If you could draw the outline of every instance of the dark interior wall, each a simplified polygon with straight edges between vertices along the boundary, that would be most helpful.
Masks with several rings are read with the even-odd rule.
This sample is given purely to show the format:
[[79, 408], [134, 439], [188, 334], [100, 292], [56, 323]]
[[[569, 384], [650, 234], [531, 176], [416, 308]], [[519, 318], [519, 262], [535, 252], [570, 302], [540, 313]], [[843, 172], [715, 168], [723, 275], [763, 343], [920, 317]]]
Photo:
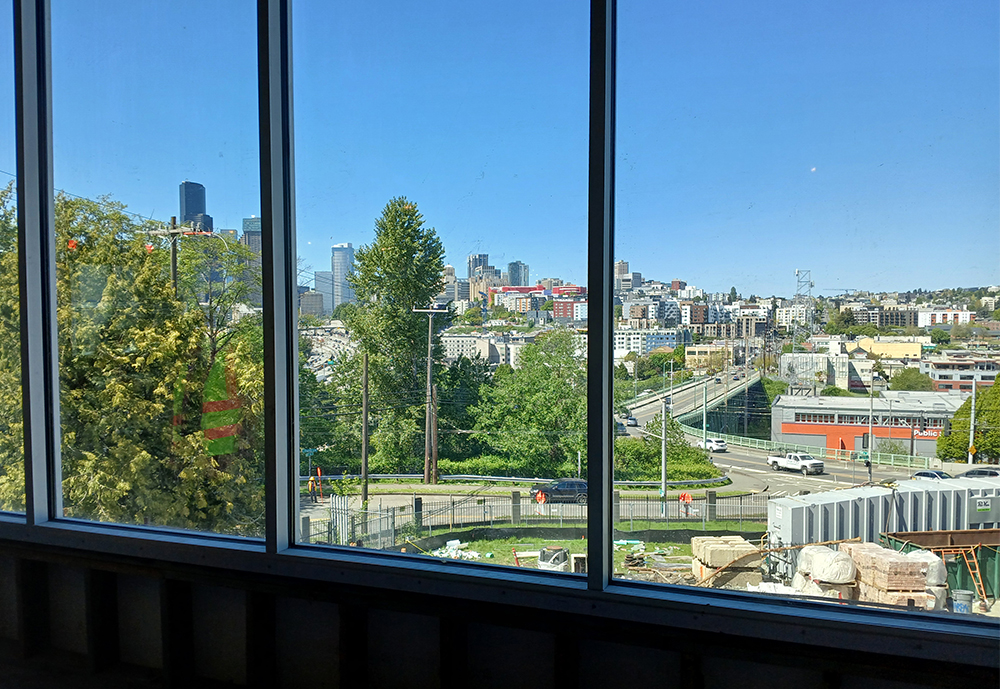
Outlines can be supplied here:
[[[443, 596], [302, 580], [287, 576], [262, 577], [236, 571], [135, 561], [124, 567], [119, 558], [75, 552], [71, 558], [47, 548], [36, 553], [22, 545], [6, 555], [0, 541], [0, 638], [0, 678], [20, 677], [25, 683], [0, 686], [75, 686], [444, 687], [551, 688], [571, 686], [601, 688], [639, 685], [703, 689], [796, 687], [886, 689], [926, 686], [998, 686], [997, 667], [972, 667], [882, 654], [879, 649], [847, 654], [814, 645], [764, 642], [738, 630], [704, 633], [672, 627], [669, 622], [637, 624], [594, 615], [561, 614], [557, 605], [543, 609], [515, 597], [507, 603], [484, 604]], [[18, 625], [19, 618], [41, 623]]]

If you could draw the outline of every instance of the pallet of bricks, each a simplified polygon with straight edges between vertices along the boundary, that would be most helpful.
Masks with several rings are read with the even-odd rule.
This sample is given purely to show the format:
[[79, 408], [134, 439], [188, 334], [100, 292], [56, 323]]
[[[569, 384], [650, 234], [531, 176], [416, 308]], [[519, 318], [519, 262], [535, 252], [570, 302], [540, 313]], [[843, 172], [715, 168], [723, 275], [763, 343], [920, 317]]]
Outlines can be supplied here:
[[760, 570], [761, 558], [758, 547], [739, 536], [723, 536], [721, 537], [695, 537], [691, 538], [692, 554], [692, 573], [698, 582], [705, 581], [723, 567], [727, 567], [724, 571], [705, 583], [713, 587], [721, 587], [728, 584], [744, 588], [747, 583], [759, 584], [761, 580]]
[[870, 543], [849, 542], [840, 544], [840, 550], [849, 554], [857, 567], [859, 600], [910, 607], [926, 610], [944, 610], [947, 594], [945, 564], [935, 555], [926, 551], [917, 551], [905, 554]]

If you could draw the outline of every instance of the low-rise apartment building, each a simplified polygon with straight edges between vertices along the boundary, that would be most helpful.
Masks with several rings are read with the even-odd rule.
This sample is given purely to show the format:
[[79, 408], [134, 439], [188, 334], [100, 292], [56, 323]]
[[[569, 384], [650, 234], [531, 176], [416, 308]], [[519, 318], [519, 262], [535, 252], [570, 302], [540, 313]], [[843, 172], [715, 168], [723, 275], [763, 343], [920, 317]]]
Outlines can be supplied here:
[[929, 376], [934, 383], [934, 389], [938, 391], [962, 391], [971, 392], [973, 385], [981, 386], [993, 386], [1000, 364], [1000, 360], [974, 355], [967, 352], [957, 354], [929, 356], [920, 362], [920, 372]]
[[932, 308], [930, 309], [919, 309], [917, 313], [917, 326], [922, 328], [933, 327], [936, 325], [951, 325], [968, 324], [974, 320], [974, 313], [964, 309], [942, 308]]

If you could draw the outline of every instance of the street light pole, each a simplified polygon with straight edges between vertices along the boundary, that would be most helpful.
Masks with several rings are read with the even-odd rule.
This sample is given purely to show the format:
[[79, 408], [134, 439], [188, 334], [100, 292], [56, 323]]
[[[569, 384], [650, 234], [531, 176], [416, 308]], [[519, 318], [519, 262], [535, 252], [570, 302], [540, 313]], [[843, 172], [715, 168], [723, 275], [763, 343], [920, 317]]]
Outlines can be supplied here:
[[425, 444], [424, 483], [437, 483], [437, 466], [432, 467], [432, 354], [433, 318], [435, 314], [448, 313], [439, 309], [419, 309], [413, 308], [413, 313], [428, 313], [428, 338], [426, 384]]
[[969, 442], [969, 449], [967, 457], [967, 464], [973, 464], [974, 456], [973, 447], [974, 449], [974, 433], [975, 425], [976, 403], [976, 390], [977, 386], [975, 380], [973, 380], [973, 385], [971, 409], [970, 419]]
[[661, 485], [660, 494], [661, 500], [660, 504], [661, 508], [661, 516], [665, 515], [665, 496], [667, 480], [667, 425], [668, 403], [665, 397], [662, 401], [661, 428]]
[[703, 449], [707, 449], [707, 403], [708, 397], [707, 393], [708, 387], [708, 380], [706, 377], [705, 385], [703, 389], [703, 441], [702, 445]]

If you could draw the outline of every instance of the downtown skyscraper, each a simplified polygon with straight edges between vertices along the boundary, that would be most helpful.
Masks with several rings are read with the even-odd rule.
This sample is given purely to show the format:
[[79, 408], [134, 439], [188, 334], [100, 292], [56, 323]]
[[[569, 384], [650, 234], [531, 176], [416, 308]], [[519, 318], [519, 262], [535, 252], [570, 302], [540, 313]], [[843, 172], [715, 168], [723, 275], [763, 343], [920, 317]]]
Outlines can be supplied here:
[[182, 225], [190, 223], [199, 231], [213, 231], [213, 218], [206, 213], [206, 188], [201, 184], [189, 181], [183, 181], [179, 187], [179, 220]]
[[347, 280], [347, 276], [353, 271], [354, 257], [354, 250], [351, 243], [342, 243], [332, 246], [331, 266], [333, 286], [333, 297], [331, 310], [343, 303], [351, 302], [355, 300], [354, 292]]

